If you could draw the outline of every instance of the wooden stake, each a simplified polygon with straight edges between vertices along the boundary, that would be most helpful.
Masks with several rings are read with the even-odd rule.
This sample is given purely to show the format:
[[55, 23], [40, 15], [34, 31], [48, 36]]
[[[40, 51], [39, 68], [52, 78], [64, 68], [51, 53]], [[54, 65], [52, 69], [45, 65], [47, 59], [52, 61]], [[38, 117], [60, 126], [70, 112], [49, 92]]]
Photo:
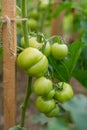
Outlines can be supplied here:
[[[16, 53], [16, 25], [14, 20], [13, 22], [11, 22], [12, 33], [11, 31], [12, 38], [12, 42], [11, 40], [12, 44], [10, 46], [9, 43], [10, 45], [8, 38], [8, 34], [9, 36], [8, 32], [7, 23], [4, 23], [3, 26], [3, 33], [2, 31], [3, 39], [2, 37], [3, 43], [3, 78], [4, 94], [4, 130], [7, 130], [14, 125], [15, 125], [16, 121], [16, 89], [15, 85], [16, 87], [15, 80], [16, 82], [15, 74], [16, 76], [15, 69], [15, 64], [16, 56], [12, 55], [11, 54], [9, 47], [11, 46], [12, 50]], [[10, 18], [15, 18], [16, 16], [16, 0], [2, 0], [2, 15], [3, 17], [8, 16]]]
[[[64, 13], [63, 11], [62, 13], [60, 13], [58, 17], [52, 20], [52, 23], [51, 26], [52, 24], [51, 35], [62, 35], [63, 31], [62, 26]], [[53, 10], [54, 10], [59, 6], [55, 4], [54, 6], [53, 5]], [[57, 2], [58, 3], [62, 2], [62, 0], [54, 0], [55, 3]]]

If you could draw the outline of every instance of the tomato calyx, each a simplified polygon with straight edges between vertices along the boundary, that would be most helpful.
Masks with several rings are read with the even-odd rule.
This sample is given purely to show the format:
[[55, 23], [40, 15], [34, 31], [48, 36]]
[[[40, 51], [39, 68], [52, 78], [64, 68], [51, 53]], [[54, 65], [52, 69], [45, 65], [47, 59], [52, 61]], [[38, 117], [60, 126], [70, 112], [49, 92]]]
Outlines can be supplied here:
[[57, 90], [62, 91], [64, 82], [63, 81], [61, 85], [57, 84], [53, 84], [54, 89]]

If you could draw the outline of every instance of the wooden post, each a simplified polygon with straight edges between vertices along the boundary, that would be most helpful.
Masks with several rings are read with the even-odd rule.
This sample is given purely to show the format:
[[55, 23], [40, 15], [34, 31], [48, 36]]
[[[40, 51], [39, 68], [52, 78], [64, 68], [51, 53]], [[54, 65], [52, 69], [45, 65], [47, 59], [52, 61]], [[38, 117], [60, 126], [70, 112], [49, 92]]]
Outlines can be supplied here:
[[[58, 17], [53, 19], [52, 22], [52, 23], [51, 35], [62, 35], [63, 31], [63, 27], [62, 29], [63, 25], [62, 27], [63, 21], [64, 12], [63, 12], [61, 13], [60, 13]], [[58, 4], [54, 4], [53, 9], [54, 10], [59, 6], [57, 5], [63, 1], [61, 0], [54, 0], [55, 3], [59, 3]]]
[[[16, 52], [16, 26], [15, 21], [11, 21], [11, 26], [10, 26], [12, 30], [11, 32], [11, 36], [9, 37], [7, 25], [7, 22], [3, 24], [2, 38], [3, 44], [3, 78], [4, 94], [4, 130], [7, 130], [14, 125], [15, 125], [16, 121], [16, 89], [15, 85], [16, 87], [15, 80], [16, 82], [15, 64], [16, 56], [12, 55], [11, 56], [10, 48], [9, 48], [10, 46], [15, 54]], [[15, 18], [16, 16], [16, 0], [2, 0], [2, 15], [3, 17], [8, 16], [8, 18]], [[8, 44], [10, 44], [8, 38], [9, 38], [12, 37], [11, 45]]]

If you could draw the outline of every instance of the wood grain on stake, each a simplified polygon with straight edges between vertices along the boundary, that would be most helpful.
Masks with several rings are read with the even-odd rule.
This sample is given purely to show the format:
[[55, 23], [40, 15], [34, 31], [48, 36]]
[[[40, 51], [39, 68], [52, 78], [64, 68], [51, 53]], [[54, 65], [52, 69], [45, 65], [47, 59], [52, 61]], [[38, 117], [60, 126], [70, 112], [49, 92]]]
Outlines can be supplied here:
[[[16, 92], [15, 94], [16, 90], [16, 86], [15, 88], [16, 85], [15, 80], [16, 82], [15, 74], [16, 76], [15, 70], [15, 66], [16, 56], [12, 55], [11, 54], [9, 48], [8, 31], [7, 27], [7, 23], [4, 23], [3, 26], [3, 33], [2, 31], [3, 39], [2, 37], [3, 45], [3, 78], [4, 94], [4, 130], [7, 130], [14, 125], [15, 125], [16, 121]], [[16, 16], [16, 0], [2, 0], [2, 16], [5, 17], [3, 16], [8, 16], [10, 18], [15, 18]], [[16, 26], [15, 21], [13, 22], [11, 22], [12, 33], [11, 33], [12, 35], [12, 39], [11, 43], [12, 41], [11, 47], [16, 54]]]
[[[52, 20], [52, 25], [51, 23], [52, 26], [51, 31], [51, 35], [61, 35], [62, 37], [63, 27], [62, 29], [63, 20], [64, 12], [62, 12], [58, 15], [60, 16], [58, 16]], [[54, 0], [55, 3], [59, 3], [57, 4], [54, 4], [53, 9], [54, 11], [57, 7], [58, 9], [58, 4], [61, 3], [63, 1], [61, 0]]]

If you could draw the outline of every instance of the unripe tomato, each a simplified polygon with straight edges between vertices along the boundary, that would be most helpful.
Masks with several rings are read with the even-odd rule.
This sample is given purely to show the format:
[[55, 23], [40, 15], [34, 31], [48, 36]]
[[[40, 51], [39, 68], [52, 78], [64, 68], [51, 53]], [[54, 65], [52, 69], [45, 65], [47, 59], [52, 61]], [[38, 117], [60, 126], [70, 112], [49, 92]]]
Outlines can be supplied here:
[[39, 96], [44, 96], [49, 93], [52, 89], [53, 85], [52, 87], [52, 81], [44, 77], [39, 77], [41, 78], [36, 79], [33, 85], [33, 91]]
[[38, 98], [37, 96], [36, 102], [36, 106], [39, 111], [43, 113], [47, 113], [50, 112], [54, 107], [55, 109], [55, 105], [56, 105], [54, 100], [53, 99], [49, 100], [47, 100], [44, 98], [40, 96]]
[[63, 87], [62, 88], [61, 90], [56, 90], [55, 95], [54, 94], [55, 99], [59, 101], [60, 102], [64, 102], [70, 99], [71, 97], [72, 99], [73, 94], [73, 90], [70, 84], [64, 82], [63, 84], [63, 82], [59, 82], [58, 85]]
[[50, 55], [51, 51], [51, 47], [49, 42], [47, 42], [43, 52], [47, 57]]
[[30, 12], [29, 13], [29, 17], [34, 19], [38, 19], [39, 17], [39, 12], [35, 9]]
[[[29, 37], [29, 46], [34, 48], [41, 49], [42, 47], [42, 43], [40, 43], [38, 42], [36, 37]], [[24, 38], [23, 36], [21, 39], [21, 46], [24, 47], [25, 47]]]
[[27, 23], [30, 30], [31, 29], [33, 30], [37, 28], [37, 21], [34, 19], [30, 18]]
[[46, 99], [52, 99], [53, 98], [55, 94], [55, 90], [53, 89], [50, 91], [49, 92], [46, 96]]
[[45, 10], [47, 7], [49, 3], [49, 1], [47, 0], [40, 0], [40, 10]]
[[45, 75], [43, 74], [47, 71], [48, 67], [48, 61], [45, 55], [42, 54], [39, 50], [35, 48], [30, 47], [25, 49], [23, 50], [25, 51], [23, 51], [19, 54], [17, 58], [17, 62], [18, 66], [28, 74], [31, 76], [39, 77], [40, 76]]
[[55, 108], [53, 108], [50, 112], [46, 113], [46, 116], [49, 117], [56, 117], [60, 111], [60, 109], [58, 105], [56, 105]]
[[42, 47], [42, 43], [40, 43], [38, 42], [36, 37], [31, 37], [29, 40], [29, 45], [34, 48], [41, 49]]
[[64, 59], [67, 55], [68, 53], [68, 48], [66, 44], [62, 44], [54, 43], [52, 46], [52, 54], [55, 59], [58, 60]]

